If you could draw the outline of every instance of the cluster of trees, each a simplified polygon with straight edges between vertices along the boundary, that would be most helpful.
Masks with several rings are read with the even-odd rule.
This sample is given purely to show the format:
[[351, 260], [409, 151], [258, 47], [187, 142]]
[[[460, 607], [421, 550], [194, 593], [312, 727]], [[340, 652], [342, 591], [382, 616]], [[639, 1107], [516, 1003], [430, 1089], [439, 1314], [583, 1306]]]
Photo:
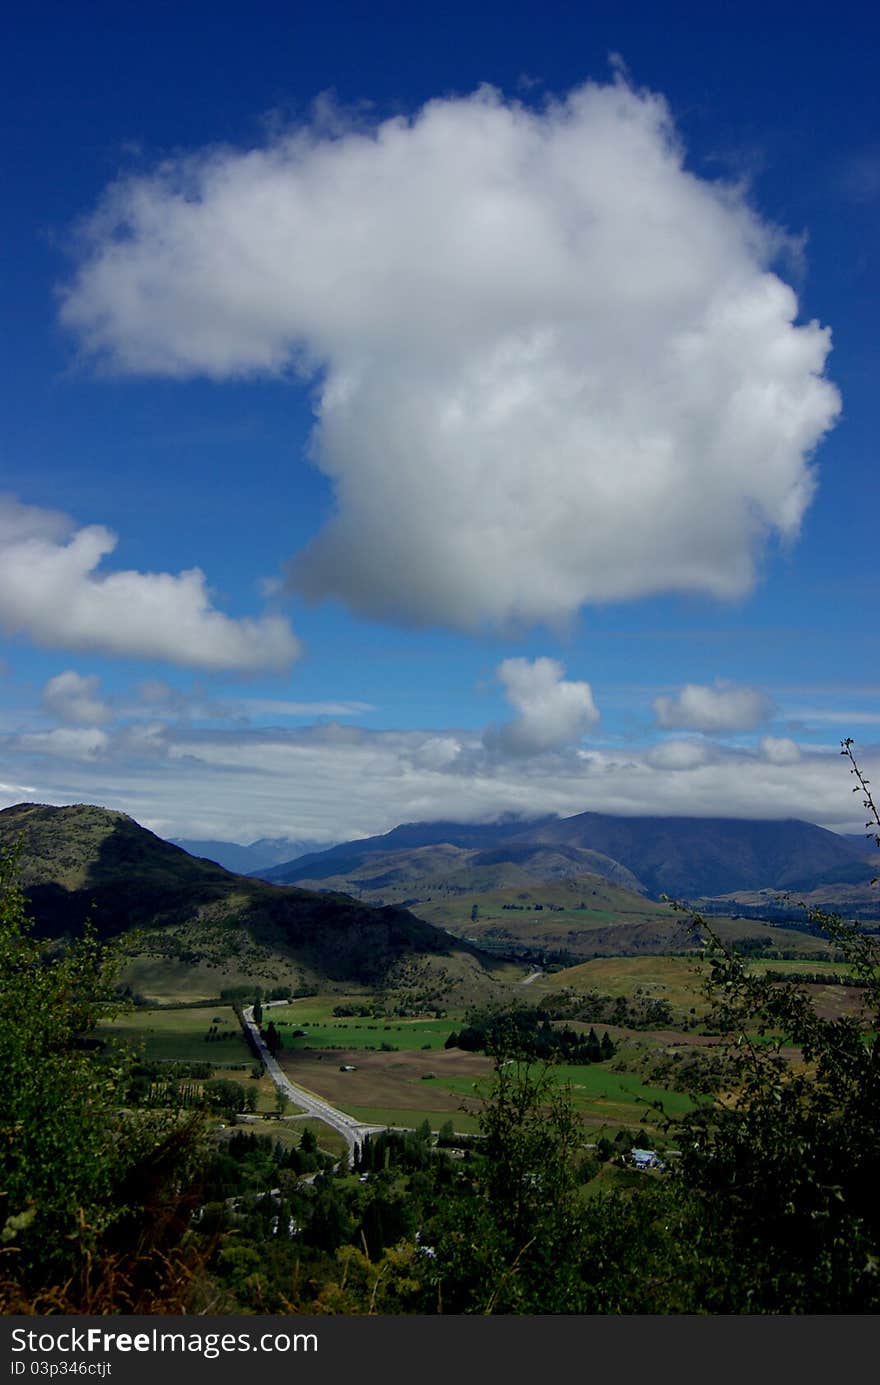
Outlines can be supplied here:
[[209, 1027], [204, 1036], [204, 1041], [209, 1043], [229, 1040], [238, 1037], [238, 1029], [222, 1029], [218, 1026], [224, 1021], [219, 1021], [215, 1020]]
[[156, 1107], [215, 1111], [231, 1117], [240, 1112], [254, 1111], [256, 1106], [256, 1089], [230, 1078], [214, 1078], [212, 1064], [192, 1062], [148, 1062], [140, 1060], [123, 1065], [125, 1079], [120, 1085], [120, 1095], [125, 1107]]
[[672, 1024], [676, 1018], [668, 1000], [644, 995], [629, 997], [602, 994], [595, 990], [584, 993], [565, 990], [546, 996], [542, 1005], [552, 1019], [576, 1020], [587, 1023], [606, 1023], [634, 1029], [661, 1028]]
[[593, 1027], [585, 1035], [568, 1027], [560, 1028], [552, 1025], [550, 1013], [545, 1008], [522, 1005], [489, 1011], [472, 1016], [470, 1023], [458, 1031], [450, 1032], [444, 1047], [493, 1054], [503, 1050], [538, 1062], [555, 1061], [571, 1064], [586, 1064], [605, 1061], [614, 1056], [615, 1047], [606, 1030], [600, 1040]]

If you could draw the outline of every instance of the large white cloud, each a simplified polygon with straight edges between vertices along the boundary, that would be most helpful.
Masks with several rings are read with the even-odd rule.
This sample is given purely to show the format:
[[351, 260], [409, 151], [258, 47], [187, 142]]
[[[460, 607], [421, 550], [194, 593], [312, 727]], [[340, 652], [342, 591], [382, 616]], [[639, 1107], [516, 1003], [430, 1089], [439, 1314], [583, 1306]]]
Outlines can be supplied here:
[[768, 719], [776, 709], [771, 698], [758, 689], [746, 686], [735, 686], [720, 680], [713, 686], [686, 684], [677, 697], [661, 696], [654, 699], [653, 706], [658, 726], [665, 728], [688, 729], [711, 733], [752, 729]]
[[286, 620], [276, 616], [234, 620], [214, 608], [204, 575], [197, 567], [178, 574], [117, 571], [102, 573], [96, 570], [116, 546], [116, 536], [99, 524], [77, 529], [65, 517], [0, 496], [0, 624], [12, 633], [22, 633], [37, 643], [54, 647], [163, 660], [184, 666], [210, 670], [280, 669], [289, 665], [299, 652], [299, 644]]
[[222, 378], [296, 370], [318, 380], [313, 458], [336, 487], [336, 513], [289, 569], [290, 584], [316, 598], [335, 594], [369, 615], [460, 625], [565, 619], [582, 604], [674, 590], [739, 595], [754, 583], [756, 555], [768, 534], [795, 535], [815, 484], [809, 456], [840, 409], [837, 391], [822, 377], [831, 338], [815, 322], [797, 325], [797, 297], [771, 269], [782, 238], [749, 210], [741, 193], [688, 172], [664, 100], [618, 82], [586, 86], [537, 111], [505, 100], [492, 89], [429, 103], [411, 119], [394, 118], [370, 130], [304, 127], [247, 151], [221, 148], [166, 162], [152, 175], [119, 182], [89, 226], [80, 268], [66, 291], [61, 314], [87, 351], [119, 371]]
[[505, 689], [506, 697], [517, 714], [513, 721], [487, 731], [484, 741], [488, 748], [515, 755], [533, 755], [575, 744], [600, 718], [587, 682], [564, 680], [565, 669], [559, 661], [544, 657], [531, 661], [525, 658], [509, 658], [499, 665], [497, 674]]

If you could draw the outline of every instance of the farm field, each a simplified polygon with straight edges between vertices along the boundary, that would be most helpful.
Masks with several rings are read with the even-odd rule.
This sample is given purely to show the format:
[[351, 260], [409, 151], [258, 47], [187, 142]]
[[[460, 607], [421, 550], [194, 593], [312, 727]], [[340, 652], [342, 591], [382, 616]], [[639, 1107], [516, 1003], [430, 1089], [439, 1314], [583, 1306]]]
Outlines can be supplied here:
[[[480, 1084], [489, 1079], [493, 1064], [486, 1055], [444, 1048], [448, 1036], [466, 1021], [459, 1008], [440, 1019], [431, 1014], [411, 1017], [333, 1014], [334, 1009], [366, 1006], [381, 999], [363, 990], [325, 993], [264, 1007], [263, 1024], [273, 1021], [282, 1037], [281, 1063], [293, 1080], [364, 1122], [414, 1127], [427, 1120], [434, 1130], [451, 1120], [456, 1130], [474, 1131]], [[592, 1137], [622, 1128], [645, 1130], [652, 1138], [660, 1133], [663, 1113], [674, 1118], [689, 1110], [693, 1099], [674, 1088], [676, 1065], [716, 1041], [691, 1029], [709, 1007], [702, 991], [705, 967], [697, 957], [665, 956], [598, 957], [569, 968], [542, 973], [527, 986], [511, 985], [506, 994], [518, 1003], [539, 1004], [546, 996], [562, 990], [668, 1002], [673, 1018], [667, 1026], [633, 1030], [620, 1025], [605, 1025], [619, 1050], [612, 1063], [554, 1067], [553, 1080], [569, 1084], [574, 1104]], [[145, 1060], [211, 1062], [215, 1075], [241, 1080], [252, 1062], [231, 1007], [213, 1002], [199, 1007], [138, 1009], [117, 1017], [104, 1032], [141, 1045]], [[755, 971], [828, 976], [828, 983], [808, 987], [821, 1014], [855, 1013], [861, 1000], [858, 989], [834, 983], [847, 969], [831, 961], [759, 961], [751, 964]], [[299, 1127], [300, 1122], [280, 1120], [274, 1085], [266, 1075], [256, 1084], [258, 1129]], [[315, 1130], [324, 1149], [333, 1135], [318, 1122]], [[284, 1114], [295, 1117], [297, 1108], [288, 1104]], [[206, 1042], [209, 1032], [229, 1035]], [[585, 1022], [571, 1021], [576, 1030], [589, 1028]]]
[[[286, 1050], [378, 1048], [384, 1043], [399, 1049], [442, 1048], [449, 1034], [461, 1025], [462, 1017], [435, 1019], [426, 1017], [398, 1018], [337, 1017], [332, 1014], [333, 1006], [340, 1003], [339, 997], [332, 997], [323, 1005], [317, 1006], [306, 1001], [288, 1006], [264, 1010], [264, 1024], [271, 1018], [279, 1030]], [[292, 1031], [301, 1029], [307, 1031], [303, 1037], [295, 1037]]]
[[427, 1122], [432, 1131], [437, 1132], [450, 1121], [455, 1132], [459, 1134], [479, 1134], [479, 1126], [476, 1117], [459, 1109], [446, 1114], [432, 1110], [421, 1110], [408, 1108], [366, 1107], [351, 1106], [350, 1113], [366, 1124], [378, 1124], [407, 1129], [416, 1128]]
[[[423, 1050], [417, 1047], [393, 1053], [353, 1048], [333, 1051], [310, 1049], [282, 1051], [281, 1062], [291, 1078], [361, 1120], [414, 1127], [426, 1118], [435, 1130], [449, 1119], [457, 1130], [475, 1129], [473, 1114], [479, 1105], [480, 1087], [491, 1079], [493, 1063], [486, 1055], [454, 1049]], [[591, 1065], [561, 1065], [550, 1070], [555, 1081], [570, 1084], [574, 1104], [586, 1125], [599, 1133], [624, 1126], [658, 1130], [660, 1121], [653, 1103], [660, 1102], [669, 1116], [683, 1114], [692, 1104], [689, 1098], [674, 1090], [646, 1083], [634, 1072], [617, 1072], [608, 1063]], [[645, 1046], [650, 1046], [653, 1036], [642, 1035]], [[684, 1040], [684, 1035], [669, 1036]]]
[[[100, 1035], [142, 1047], [143, 1058], [148, 1061], [171, 1061], [208, 1062], [218, 1067], [242, 1064], [251, 1067], [253, 1060], [231, 1006], [215, 1003], [200, 1007], [137, 1009], [117, 1016], [100, 1030]], [[207, 1036], [212, 1030], [223, 1037], [209, 1040]]]
[[[586, 1124], [592, 1127], [617, 1129], [623, 1126], [642, 1126], [648, 1129], [657, 1127], [658, 1115], [656, 1106], [659, 1102], [668, 1116], [676, 1117], [685, 1114], [693, 1105], [691, 1098], [667, 1088], [644, 1084], [636, 1074], [616, 1071], [608, 1064], [562, 1065], [550, 1069], [551, 1077], [559, 1086], [569, 1086], [574, 1106]], [[439, 1077], [428, 1081], [427, 1085], [447, 1090], [463, 1099], [474, 1092], [474, 1084], [460, 1078], [447, 1079]]]

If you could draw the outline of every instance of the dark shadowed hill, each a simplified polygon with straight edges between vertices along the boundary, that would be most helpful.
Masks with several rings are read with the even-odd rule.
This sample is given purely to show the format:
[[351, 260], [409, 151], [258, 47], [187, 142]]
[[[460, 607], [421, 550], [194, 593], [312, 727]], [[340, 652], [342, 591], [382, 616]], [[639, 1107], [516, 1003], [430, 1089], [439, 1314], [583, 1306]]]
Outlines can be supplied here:
[[[418, 870], [415, 860], [408, 866], [404, 854], [443, 844], [478, 853], [470, 861], [471, 866], [538, 861], [540, 852], [557, 854], [556, 872], [565, 873], [558, 856], [570, 852], [571, 875], [588, 870], [656, 897], [664, 894], [689, 900], [754, 889], [805, 890], [837, 884], [861, 884], [870, 881], [874, 868], [860, 848], [849, 839], [801, 820], [751, 820], [708, 818], [649, 817], [635, 818], [586, 813], [571, 817], [484, 825], [441, 823], [408, 824], [382, 836], [340, 845], [333, 850], [308, 856], [268, 872], [266, 878], [285, 883], [355, 880], [367, 872], [375, 880], [377, 857], [387, 861], [390, 871]], [[583, 857], [579, 853], [591, 853], [591, 864]]]
[[135, 931], [147, 949], [194, 966], [210, 956], [227, 964], [231, 956], [243, 962], [271, 951], [301, 965], [310, 977], [378, 983], [401, 958], [449, 955], [453, 945], [448, 935], [398, 907], [377, 908], [340, 896], [277, 888], [258, 880], [232, 874], [211, 861], [197, 859], [146, 830], [125, 814], [89, 805], [62, 807], [22, 804], [0, 811], [0, 849], [20, 848], [19, 873], [39, 935], [53, 937], [79, 931], [88, 916], [103, 937], [123, 937]]
[[532, 839], [547, 844], [578, 846], [600, 851], [628, 866], [652, 895], [701, 897], [739, 890], [766, 887], [782, 890], [809, 889], [821, 884], [861, 882], [870, 878], [871, 870], [861, 853], [842, 836], [801, 820], [752, 820], [709, 818], [626, 818], [587, 813], [540, 826]]

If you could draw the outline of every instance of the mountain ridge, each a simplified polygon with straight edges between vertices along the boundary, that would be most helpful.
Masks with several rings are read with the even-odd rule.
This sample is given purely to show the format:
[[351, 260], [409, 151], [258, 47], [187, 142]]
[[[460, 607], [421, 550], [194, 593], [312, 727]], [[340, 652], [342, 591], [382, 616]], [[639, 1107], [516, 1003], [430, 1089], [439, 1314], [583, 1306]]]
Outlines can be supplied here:
[[283, 885], [308, 881], [316, 889], [322, 880], [352, 877], [373, 857], [394, 855], [440, 845], [495, 853], [498, 861], [544, 850], [595, 852], [595, 874], [617, 869], [628, 887], [657, 898], [664, 894], [693, 900], [754, 889], [805, 890], [836, 884], [868, 884], [875, 869], [859, 846], [848, 838], [800, 819], [757, 819], [656, 816], [626, 817], [586, 812], [566, 818], [544, 818], [497, 824], [457, 824], [442, 821], [401, 825], [380, 836], [353, 841], [285, 863], [261, 874], [261, 878]]

